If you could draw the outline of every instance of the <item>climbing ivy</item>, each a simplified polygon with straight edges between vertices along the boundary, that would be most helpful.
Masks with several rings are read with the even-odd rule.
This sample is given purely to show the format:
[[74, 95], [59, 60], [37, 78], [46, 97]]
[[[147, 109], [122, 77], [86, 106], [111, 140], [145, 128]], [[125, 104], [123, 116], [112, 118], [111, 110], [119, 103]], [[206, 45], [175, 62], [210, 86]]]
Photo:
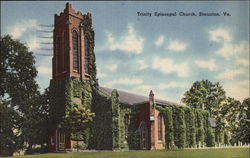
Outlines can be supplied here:
[[114, 89], [111, 94], [111, 98], [112, 114], [112, 131], [113, 145], [113, 149], [119, 149], [120, 147], [120, 130], [121, 132], [120, 127], [120, 109], [119, 98], [118, 100], [119, 94], [118, 96], [117, 90]]
[[173, 120], [174, 124], [173, 122], [174, 128], [174, 141], [175, 145], [179, 148], [183, 148], [185, 147], [186, 135], [186, 127], [185, 123], [184, 112], [183, 108], [179, 107], [176, 107], [176, 105], [173, 109]]
[[172, 149], [174, 146], [174, 137], [173, 120], [172, 107], [165, 107], [165, 108], [157, 106], [157, 109], [163, 114], [165, 127], [165, 147], [168, 149]]
[[215, 146], [215, 135], [214, 130], [210, 127], [209, 129], [208, 127], [207, 140], [206, 142], [208, 147], [212, 147]]
[[[128, 128], [128, 132], [127, 137], [125, 137], [128, 147], [131, 150], [136, 150], [140, 149], [140, 134], [138, 130], [138, 128], [136, 123], [137, 119], [136, 116], [138, 113], [138, 108], [137, 106], [129, 107], [125, 106], [127, 105], [122, 105], [123, 109], [122, 112], [124, 115], [127, 114], [129, 115], [130, 121]], [[123, 124], [125, 123], [123, 122], [122, 122]], [[124, 138], [123, 135], [122, 138]]]
[[202, 145], [204, 144], [204, 133], [203, 118], [202, 113], [200, 109], [196, 109], [198, 110], [195, 110], [196, 120], [196, 141], [198, 146], [199, 144]]
[[[210, 126], [209, 117], [210, 116], [208, 111], [204, 110], [191, 108], [189, 107], [185, 107], [176, 105], [162, 106], [157, 105], [156, 108], [158, 110], [162, 113], [164, 117], [165, 129], [165, 147], [168, 149], [174, 148], [175, 145], [179, 148], [189, 147], [193, 147], [201, 145], [210, 146], [214, 146], [215, 144], [216, 133], [215, 132], [216, 129], [214, 129]], [[216, 138], [222, 137], [222, 133]], [[223, 136], [226, 137], [228, 136]]]
[[219, 116], [216, 120], [217, 125], [215, 129], [215, 138], [216, 144], [224, 144], [224, 132], [222, 119], [221, 119]]
[[188, 108], [184, 108], [185, 114], [186, 130], [186, 147], [194, 147], [196, 143], [195, 130], [195, 118], [194, 109], [190, 108], [186, 107]]
[[[90, 131], [91, 134], [88, 149], [109, 150], [114, 150], [127, 148], [132, 149], [137, 149], [139, 144], [138, 136], [138, 132], [136, 131], [136, 127], [135, 123], [136, 121], [135, 117], [136, 111], [134, 107], [119, 103], [118, 94], [116, 90], [113, 90], [112, 94], [113, 95], [109, 96], [96, 89], [93, 94], [93, 102], [91, 110], [95, 113], [95, 117]], [[124, 116], [128, 114], [130, 122], [128, 128], [128, 132], [126, 135], [125, 131]]]
[[95, 46], [95, 35], [94, 31], [92, 27], [92, 21], [91, 17], [87, 15], [82, 21], [81, 25], [84, 31], [84, 34], [86, 38], [87, 36], [89, 43], [89, 70], [88, 70], [90, 77], [90, 82], [93, 87], [97, 87], [98, 85], [98, 81], [96, 77], [96, 68], [94, 48]]
[[[55, 129], [60, 128], [58, 129], [64, 130], [64, 129], [61, 123], [64, 122], [65, 116], [69, 113], [76, 103], [74, 102], [74, 98], [78, 98], [81, 102], [81, 106], [85, 106], [85, 109], [88, 110], [90, 109], [92, 101], [92, 89], [89, 81], [83, 81], [76, 79], [70, 78], [66, 78], [68, 79], [59, 80], [57, 81], [51, 80], [49, 90], [50, 95], [49, 93], [50, 115], [49, 113], [50, 125], [51, 129]], [[87, 128], [86, 131], [83, 131], [81, 136], [79, 137], [84, 140], [87, 145], [88, 141], [88, 132], [89, 128]], [[71, 135], [71, 133], [67, 133], [67, 130], [65, 130], [66, 134]], [[74, 138], [73, 134], [71, 137]]]

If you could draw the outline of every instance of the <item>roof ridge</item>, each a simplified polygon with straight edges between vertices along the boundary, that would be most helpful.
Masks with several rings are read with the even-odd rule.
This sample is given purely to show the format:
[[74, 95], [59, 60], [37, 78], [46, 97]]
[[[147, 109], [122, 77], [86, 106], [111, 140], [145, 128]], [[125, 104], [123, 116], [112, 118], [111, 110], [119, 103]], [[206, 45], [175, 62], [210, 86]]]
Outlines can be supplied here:
[[[147, 101], [149, 101], [149, 97], [133, 93], [122, 90], [116, 89], [119, 95], [119, 99], [121, 102], [133, 105], [143, 103]], [[159, 99], [155, 98], [155, 102], [159, 104], [168, 105], [173, 105], [171, 104], [177, 105], [181, 105], [181, 104], [170, 101], [162, 100], [164, 99]], [[108, 95], [111, 96], [112, 91], [116, 88], [113, 89], [105, 87], [99, 86], [99, 90]]]

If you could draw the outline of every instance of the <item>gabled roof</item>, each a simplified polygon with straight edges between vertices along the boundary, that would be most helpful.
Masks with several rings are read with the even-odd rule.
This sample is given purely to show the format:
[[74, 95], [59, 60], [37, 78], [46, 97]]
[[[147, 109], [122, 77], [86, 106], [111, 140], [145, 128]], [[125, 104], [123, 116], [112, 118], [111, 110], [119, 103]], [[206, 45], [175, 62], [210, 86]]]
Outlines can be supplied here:
[[[119, 94], [119, 98], [120, 102], [125, 104], [132, 105], [136, 105], [145, 103], [149, 102], [149, 97], [144, 96], [136, 94], [125, 92], [126, 91], [117, 90], [118, 94]], [[167, 101], [158, 99], [155, 99], [156, 104], [165, 105], [174, 105], [172, 104], [179, 105], [176, 103]], [[104, 93], [110, 96], [111, 96], [111, 91], [112, 93], [113, 89], [103, 87], [99, 87], [99, 90]]]

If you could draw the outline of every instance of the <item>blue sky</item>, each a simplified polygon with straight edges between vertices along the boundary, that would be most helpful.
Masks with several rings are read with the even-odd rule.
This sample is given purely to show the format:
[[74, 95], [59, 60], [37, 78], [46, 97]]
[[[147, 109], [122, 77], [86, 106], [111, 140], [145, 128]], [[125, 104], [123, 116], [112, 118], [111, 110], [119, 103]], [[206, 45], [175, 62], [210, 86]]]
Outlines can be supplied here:
[[[201, 2], [175, 2], [171, 1], [161, 2], [131, 2], [109, 2], [85, 2], [75, 1], [70, 3], [75, 9], [84, 13], [91, 12], [93, 17], [93, 27], [95, 31], [95, 45], [96, 61], [100, 85], [127, 91], [144, 95], [148, 95], [151, 89], [154, 91], [156, 98], [159, 98], [180, 103], [184, 92], [190, 88], [193, 82], [207, 79], [213, 82], [219, 82], [226, 91], [226, 95], [241, 100], [249, 96], [249, 1], [233, 2], [234, 1]], [[53, 52], [40, 50], [41, 47], [51, 47], [38, 44], [41, 42], [53, 42], [49, 39], [45, 40], [38, 37], [41, 33], [37, 32], [36, 29], [41, 29], [39, 24], [53, 24], [54, 18], [54, 14], [62, 12], [65, 7], [66, 1], [54, 2], [15, 2], [5, 1], [1, 3], [1, 35], [9, 34], [23, 42], [26, 42], [30, 49], [36, 55], [38, 74], [37, 80], [40, 86], [41, 90], [49, 86], [49, 82], [51, 78], [51, 57], [39, 56], [38, 53], [46, 53], [50, 54]], [[197, 16], [177, 16], [173, 17], [163, 16], [159, 17], [153, 16], [138, 16], [136, 12], [145, 12], [149, 13], [160, 12], [164, 13], [177, 12], [182, 12], [189, 13], [194, 12]], [[218, 13], [222, 16], [198, 16], [198, 12], [211, 13]], [[223, 12], [228, 12], [231, 16], [223, 16]], [[52, 30], [52, 28], [41, 28], [44, 30]]]

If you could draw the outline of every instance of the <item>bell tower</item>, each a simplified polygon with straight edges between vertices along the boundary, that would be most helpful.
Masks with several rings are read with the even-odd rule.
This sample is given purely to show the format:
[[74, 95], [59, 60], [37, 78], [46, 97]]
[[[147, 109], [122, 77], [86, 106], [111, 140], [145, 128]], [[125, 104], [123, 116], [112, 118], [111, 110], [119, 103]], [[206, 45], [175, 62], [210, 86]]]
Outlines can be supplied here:
[[92, 17], [90, 13], [84, 14], [75, 11], [69, 3], [66, 3], [66, 7], [59, 15], [55, 14], [54, 18], [53, 43], [52, 73], [52, 77], [49, 88], [49, 104], [50, 108], [49, 113], [50, 117], [49, 122], [49, 138], [48, 143], [49, 151], [53, 152], [56, 151], [63, 151], [72, 149], [73, 145], [72, 136], [63, 124], [67, 115], [74, 106], [79, 107], [83, 106], [90, 110], [92, 103], [92, 91], [94, 87], [98, 85], [96, 77], [96, 70], [94, 50], [94, 31], [92, 27]]
[[52, 80], [60, 80], [66, 78], [79, 78], [85, 80], [89, 80], [90, 75], [89, 74], [89, 69], [90, 43], [84, 29], [84, 22], [89, 20], [91, 25], [92, 18], [90, 13], [84, 14], [80, 12], [76, 12], [69, 3], [66, 3], [66, 7], [63, 12], [60, 13], [60, 15], [55, 14], [54, 21], [53, 40], [54, 42], [52, 63]]

